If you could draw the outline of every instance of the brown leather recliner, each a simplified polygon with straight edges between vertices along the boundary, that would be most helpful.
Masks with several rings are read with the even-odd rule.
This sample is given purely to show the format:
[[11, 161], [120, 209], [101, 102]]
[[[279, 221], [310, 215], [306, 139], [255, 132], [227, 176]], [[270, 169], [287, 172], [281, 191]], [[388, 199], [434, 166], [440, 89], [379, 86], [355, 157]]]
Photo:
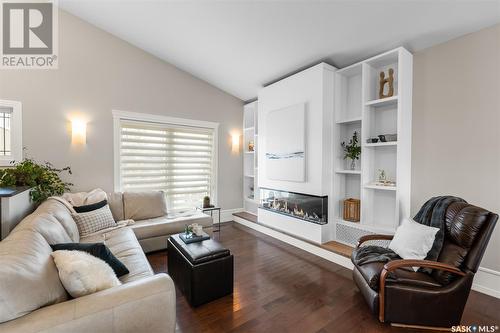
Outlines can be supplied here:
[[[474, 276], [478, 268], [498, 218], [498, 215], [481, 208], [466, 203], [460, 202], [451, 204], [446, 211], [445, 220], [446, 226], [444, 242], [442, 250], [437, 261], [399, 259], [384, 263], [379, 262], [362, 265], [354, 264], [353, 275], [354, 280], [368, 304], [372, 312], [379, 316], [379, 321], [412, 326], [443, 327], [448, 328], [455, 325], [459, 325], [462, 315], [472, 284]], [[364, 242], [372, 240], [392, 240], [392, 235], [368, 235], [360, 238], [352, 257], [354, 258], [357, 250]], [[410, 267], [427, 267], [433, 269], [431, 274], [413, 271]]]

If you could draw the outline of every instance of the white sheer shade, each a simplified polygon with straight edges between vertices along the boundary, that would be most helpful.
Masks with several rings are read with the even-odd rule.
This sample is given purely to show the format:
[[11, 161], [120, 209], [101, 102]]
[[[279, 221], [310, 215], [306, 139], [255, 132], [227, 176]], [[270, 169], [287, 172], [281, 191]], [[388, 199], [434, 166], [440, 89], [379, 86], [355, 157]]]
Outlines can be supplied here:
[[211, 194], [213, 189], [214, 139], [214, 130], [207, 128], [181, 126], [122, 120], [120, 128], [120, 179], [122, 191], [162, 190], [166, 192], [169, 211], [182, 211], [192, 209], [196, 206], [201, 205], [203, 197]]

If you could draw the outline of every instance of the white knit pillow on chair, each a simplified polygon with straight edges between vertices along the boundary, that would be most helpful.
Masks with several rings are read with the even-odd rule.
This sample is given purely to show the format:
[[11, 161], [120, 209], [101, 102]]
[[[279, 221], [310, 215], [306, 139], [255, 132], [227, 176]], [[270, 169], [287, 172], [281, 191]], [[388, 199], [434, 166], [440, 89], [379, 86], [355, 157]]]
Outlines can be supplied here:
[[103, 207], [89, 212], [73, 214], [73, 219], [74, 219], [79, 231], [80, 237], [85, 237], [85, 236], [101, 230], [116, 226], [116, 222], [114, 221], [109, 205]]

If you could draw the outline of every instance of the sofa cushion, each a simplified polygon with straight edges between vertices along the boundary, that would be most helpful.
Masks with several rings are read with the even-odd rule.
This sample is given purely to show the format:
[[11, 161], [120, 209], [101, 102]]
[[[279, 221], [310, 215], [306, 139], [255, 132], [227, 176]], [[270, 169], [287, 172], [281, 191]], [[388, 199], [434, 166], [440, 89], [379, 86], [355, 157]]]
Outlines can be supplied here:
[[11, 320], [29, 313], [41, 307], [67, 300], [68, 296], [59, 278], [57, 269], [51, 256], [52, 250], [42, 235], [33, 230], [26, 229], [12, 233], [0, 243], [0, 322]]
[[155, 237], [175, 234], [184, 231], [186, 226], [191, 224], [196, 223], [204, 227], [208, 227], [212, 225], [212, 218], [209, 216], [200, 212], [193, 212], [193, 215], [174, 217], [165, 216], [157, 218], [141, 220], [142, 221], [136, 221], [131, 227], [139, 240]]
[[40, 214], [44, 213], [49, 214], [55, 217], [59, 222], [69, 236], [73, 242], [78, 242], [80, 237], [77, 226], [75, 222], [72, 217], [71, 212], [64, 204], [57, 200], [49, 199], [40, 204], [33, 214]]
[[44, 212], [45, 213], [35, 213], [31, 214], [21, 221], [17, 227], [11, 232], [14, 233], [20, 232], [24, 230], [28, 230], [36, 232], [43, 236], [46, 241], [50, 244], [65, 243], [72, 242], [71, 238], [63, 227], [56, 218], [52, 215]]
[[147, 191], [143, 192], [123, 192], [124, 218], [127, 219], [132, 219], [136, 221], [164, 216], [167, 214], [166, 199], [165, 193], [162, 191]]
[[120, 221], [125, 219], [124, 215], [123, 196], [122, 192], [110, 192], [112, 193], [107, 193], [108, 203], [109, 206], [114, 217], [115, 221]]
[[145, 277], [151, 276], [154, 274], [144, 253], [133, 231], [128, 227], [122, 227], [120, 228], [114, 228], [110, 230], [103, 230], [100, 232], [81, 239], [81, 243], [103, 243], [108, 247], [115, 257], [123, 263], [128, 269], [130, 273], [119, 278], [122, 283], [138, 280]]

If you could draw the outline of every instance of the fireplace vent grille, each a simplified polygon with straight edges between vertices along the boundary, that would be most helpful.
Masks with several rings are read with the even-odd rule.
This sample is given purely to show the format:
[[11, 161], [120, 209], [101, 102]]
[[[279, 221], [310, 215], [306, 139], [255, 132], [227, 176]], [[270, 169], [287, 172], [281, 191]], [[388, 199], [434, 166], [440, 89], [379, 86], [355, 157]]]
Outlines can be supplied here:
[[[375, 234], [374, 233], [359, 228], [353, 227], [344, 224], [336, 223], [336, 238], [338, 241], [351, 246], [356, 246], [359, 238], [365, 235]], [[387, 246], [389, 242], [382, 240], [375, 240], [373, 241], [369, 241], [362, 244], [364, 245], [370, 245]]]

